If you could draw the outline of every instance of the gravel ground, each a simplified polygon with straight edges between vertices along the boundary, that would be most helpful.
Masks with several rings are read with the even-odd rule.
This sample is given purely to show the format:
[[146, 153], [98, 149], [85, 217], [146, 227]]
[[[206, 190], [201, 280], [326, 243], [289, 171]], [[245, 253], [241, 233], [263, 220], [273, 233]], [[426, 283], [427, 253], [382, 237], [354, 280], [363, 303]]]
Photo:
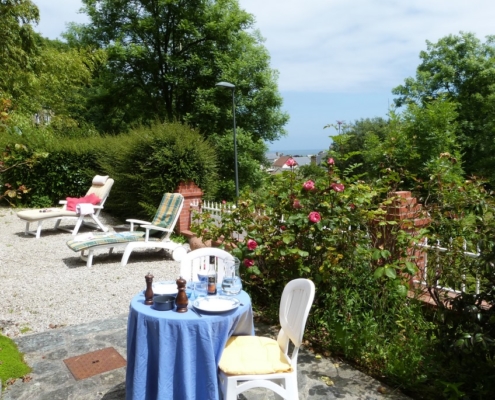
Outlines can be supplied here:
[[[0, 206], [0, 332], [11, 337], [41, 332], [60, 327], [90, 322], [128, 312], [129, 302], [134, 295], [145, 288], [145, 276], [149, 271], [155, 276], [154, 281], [176, 279], [179, 273], [179, 263], [172, 260], [171, 256], [165, 251], [146, 250], [133, 252], [125, 268], [120, 265], [123, 249], [116, 249], [112, 255], [108, 255], [108, 250], [95, 251], [92, 268], [87, 268], [86, 263], [79, 258], [79, 253], [74, 252], [65, 245], [71, 237], [70, 233], [53, 229], [55, 221], [45, 221], [40, 239], [24, 234], [25, 223], [16, 216], [18, 210]], [[99, 219], [106, 225], [112, 227], [121, 223], [102, 212]], [[60, 225], [70, 227], [71, 220], [64, 220]], [[78, 233], [90, 232], [90, 228], [82, 227]], [[31, 224], [31, 229], [35, 228], [37, 224]]]

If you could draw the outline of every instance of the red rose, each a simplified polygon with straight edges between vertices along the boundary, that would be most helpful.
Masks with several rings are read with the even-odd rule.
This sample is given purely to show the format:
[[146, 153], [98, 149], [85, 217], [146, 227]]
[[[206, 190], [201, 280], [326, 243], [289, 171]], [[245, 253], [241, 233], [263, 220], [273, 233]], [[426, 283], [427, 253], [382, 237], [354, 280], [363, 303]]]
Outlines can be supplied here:
[[250, 251], [252, 251], [256, 249], [258, 245], [256, 241], [252, 239], [249, 239], [247, 242], [247, 246]]
[[307, 191], [310, 191], [315, 189], [315, 185], [314, 181], [310, 180], [307, 180], [303, 185], [303, 189]]
[[249, 268], [254, 266], [254, 260], [250, 259], [244, 259], [244, 261], [243, 262], [245, 267]]
[[283, 224], [280, 228], [280, 230], [285, 231], [286, 230], [286, 226], [284, 225]]
[[332, 183], [330, 187], [335, 191], [338, 192], [340, 192], [344, 191], [345, 187], [343, 184], [333, 183]]
[[314, 211], [310, 213], [308, 217], [309, 221], [313, 223], [316, 223], [320, 222], [321, 218], [320, 214], [318, 212]]
[[290, 167], [293, 167], [297, 165], [297, 162], [292, 158], [290, 158], [286, 161], [286, 165]]

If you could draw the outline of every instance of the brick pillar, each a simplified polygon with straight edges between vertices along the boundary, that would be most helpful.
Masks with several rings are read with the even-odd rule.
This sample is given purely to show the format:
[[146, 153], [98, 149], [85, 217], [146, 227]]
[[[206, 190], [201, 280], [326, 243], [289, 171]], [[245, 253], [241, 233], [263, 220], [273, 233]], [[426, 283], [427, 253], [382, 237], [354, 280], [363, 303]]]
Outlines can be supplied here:
[[[400, 228], [405, 231], [414, 236], [422, 228], [428, 225], [431, 221], [430, 217], [425, 216], [422, 210], [422, 205], [417, 203], [417, 199], [411, 196], [411, 192], [407, 191], [398, 191], [389, 194], [389, 198], [393, 199], [391, 204], [387, 206], [387, 212], [386, 219], [389, 221], [396, 221], [400, 224]], [[414, 262], [419, 269], [418, 275], [412, 279], [421, 279], [423, 275], [426, 261], [426, 253], [420, 249], [416, 248], [410, 248], [407, 254], [411, 257], [414, 257]]]
[[197, 208], [201, 204], [203, 192], [194, 182], [180, 182], [176, 192], [182, 194], [184, 198], [184, 204], [180, 215], [177, 224], [180, 233], [189, 236], [193, 235], [190, 231], [190, 225], [191, 219], [192, 209]]

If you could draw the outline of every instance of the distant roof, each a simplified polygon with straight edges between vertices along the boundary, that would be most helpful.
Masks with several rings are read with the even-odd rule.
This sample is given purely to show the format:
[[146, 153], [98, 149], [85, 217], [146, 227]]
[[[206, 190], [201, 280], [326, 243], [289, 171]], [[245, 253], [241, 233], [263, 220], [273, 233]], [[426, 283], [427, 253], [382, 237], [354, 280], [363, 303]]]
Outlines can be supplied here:
[[273, 167], [283, 167], [287, 161], [289, 159], [293, 157], [289, 156], [281, 156], [283, 157], [279, 157], [273, 164]]

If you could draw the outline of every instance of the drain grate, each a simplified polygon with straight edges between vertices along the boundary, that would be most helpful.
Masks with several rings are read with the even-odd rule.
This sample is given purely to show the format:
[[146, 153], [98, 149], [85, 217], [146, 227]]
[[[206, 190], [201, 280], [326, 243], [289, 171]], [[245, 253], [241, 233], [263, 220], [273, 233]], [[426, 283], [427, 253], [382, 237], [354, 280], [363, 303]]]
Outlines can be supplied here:
[[126, 360], [112, 347], [107, 348], [73, 357], [63, 360], [66, 365], [76, 380], [81, 380], [105, 372], [125, 366], [126, 366]]

